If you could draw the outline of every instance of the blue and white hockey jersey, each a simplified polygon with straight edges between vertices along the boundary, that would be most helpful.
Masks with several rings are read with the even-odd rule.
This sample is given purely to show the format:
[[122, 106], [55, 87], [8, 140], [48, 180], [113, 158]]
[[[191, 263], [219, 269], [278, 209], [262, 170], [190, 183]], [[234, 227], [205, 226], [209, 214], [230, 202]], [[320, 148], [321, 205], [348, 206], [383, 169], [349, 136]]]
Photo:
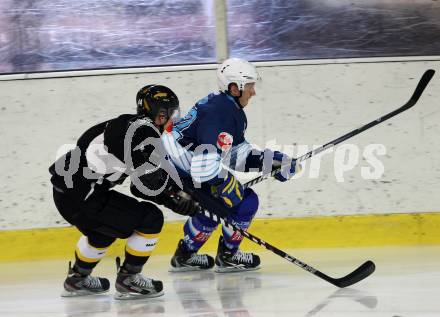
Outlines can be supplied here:
[[244, 136], [247, 126], [247, 119], [243, 110], [235, 101], [233, 97], [224, 93], [211, 94], [197, 102], [191, 109], [186, 116], [176, 123], [171, 132], [164, 133], [162, 137], [165, 148], [174, 164], [182, 170], [191, 175], [194, 180], [200, 183], [207, 182], [213, 183], [226, 176], [223, 165], [241, 171], [247, 171], [252, 168], [261, 170], [263, 157], [261, 152], [253, 149], [251, 145], [246, 141]]

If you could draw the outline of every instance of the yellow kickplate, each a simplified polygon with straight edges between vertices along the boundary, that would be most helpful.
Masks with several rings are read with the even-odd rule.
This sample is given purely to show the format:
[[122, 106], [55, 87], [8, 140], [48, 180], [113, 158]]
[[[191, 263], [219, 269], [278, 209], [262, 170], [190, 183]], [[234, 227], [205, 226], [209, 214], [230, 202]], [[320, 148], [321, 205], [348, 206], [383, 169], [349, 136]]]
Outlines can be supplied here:
[[[413, 214], [398, 214], [376, 215], [324, 217], [264, 219], [255, 219], [248, 231], [263, 240], [281, 249], [304, 248], [349, 247], [402, 245], [429, 245], [440, 244], [440, 213], [415, 213]], [[73, 227], [66, 228], [32, 229], [24, 230], [0, 231], [0, 244], [2, 248], [0, 255], [0, 261], [33, 260], [63, 258], [72, 258], [76, 244], [81, 234]], [[183, 234], [183, 222], [166, 222], [162, 232], [159, 236], [159, 242], [152, 254], [170, 254], [174, 252], [178, 242]], [[218, 229], [201, 250], [214, 253], [216, 249], [220, 230]], [[117, 240], [109, 250], [108, 255], [124, 255], [125, 240]], [[246, 250], [259, 250], [260, 246], [244, 238], [242, 248]]]

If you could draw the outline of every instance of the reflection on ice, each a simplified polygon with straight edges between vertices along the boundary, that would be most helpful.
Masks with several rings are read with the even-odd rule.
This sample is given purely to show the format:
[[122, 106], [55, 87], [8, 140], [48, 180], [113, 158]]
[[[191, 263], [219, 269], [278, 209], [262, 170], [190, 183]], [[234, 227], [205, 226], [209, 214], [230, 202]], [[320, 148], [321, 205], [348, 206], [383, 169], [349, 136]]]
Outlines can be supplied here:
[[336, 290], [321, 302], [320, 302], [311, 310], [304, 316], [310, 317], [315, 315], [336, 299], [340, 299], [341, 298], [347, 300], [352, 300], [359, 303], [365, 307], [369, 309], [375, 309], [378, 303], [378, 300], [376, 296], [371, 295], [367, 292], [349, 288], [339, 289]]
[[151, 258], [143, 273], [164, 282], [165, 296], [146, 300], [117, 301], [113, 299], [115, 272], [112, 259], [104, 259], [96, 274], [112, 279], [110, 294], [86, 297], [64, 298], [59, 297], [65, 275], [65, 261], [9, 263], [0, 263], [0, 316], [22, 317], [27, 316], [66, 316], [70, 317], [89, 316], [97, 317], [112, 316], [158, 316], [251, 317], [294, 316], [317, 317], [321, 316], [338, 317], [371, 316], [410, 316], [437, 317], [440, 312], [438, 298], [440, 281], [439, 260], [439, 247], [413, 247], [407, 248], [327, 249], [301, 250], [289, 250], [308, 260], [317, 259], [317, 265], [334, 274], [344, 272], [368, 253], [381, 269], [361, 283], [346, 289], [336, 289], [333, 285], [326, 283], [266, 252], [261, 252], [263, 268], [259, 271], [223, 274], [211, 272], [190, 272], [168, 273], [169, 256], [156, 256]]

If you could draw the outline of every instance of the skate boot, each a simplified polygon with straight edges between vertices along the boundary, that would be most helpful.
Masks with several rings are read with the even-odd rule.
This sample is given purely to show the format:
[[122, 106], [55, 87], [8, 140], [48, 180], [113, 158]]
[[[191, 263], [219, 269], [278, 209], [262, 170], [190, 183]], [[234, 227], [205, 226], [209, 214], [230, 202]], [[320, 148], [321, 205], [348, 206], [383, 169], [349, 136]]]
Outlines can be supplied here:
[[206, 270], [212, 268], [214, 265], [214, 259], [210, 256], [206, 254], [198, 254], [195, 252], [190, 252], [186, 250], [183, 244], [183, 240], [179, 240], [178, 246], [174, 255], [171, 260], [171, 267], [168, 272], [178, 272], [191, 271]]
[[115, 285], [116, 290], [114, 298], [119, 300], [136, 299], [149, 298], [158, 297], [163, 295], [163, 284], [161, 281], [148, 278], [145, 277], [140, 273], [141, 267], [139, 267], [139, 272], [133, 273], [127, 273], [124, 269], [120, 264], [120, 259], [118, 256], [116, 259], [117, 272], [117, 277]]
[[252, 253], [248, 253], [238, 250], [234, 253], [224, 245], [223, 238], [221, 235], [219, 242], [217, 253], [215, 261], [216, 266], [214, 271], [220, 273], [235, 272], [239, 272], [255, 270], [259, 269], [260, 261], [259, 256]]
[[71, 268], [71, 262], [69, 262], [68, 271], [68, 275], [64, 283], [64, 290], [61, 295], [63, 297], [70, 297], [92, 295], [106, 293], [109, 289], [110, 284], [108, 279], [97, 277], [90, 276], [91, 270], [88, 270], [76, 267]]

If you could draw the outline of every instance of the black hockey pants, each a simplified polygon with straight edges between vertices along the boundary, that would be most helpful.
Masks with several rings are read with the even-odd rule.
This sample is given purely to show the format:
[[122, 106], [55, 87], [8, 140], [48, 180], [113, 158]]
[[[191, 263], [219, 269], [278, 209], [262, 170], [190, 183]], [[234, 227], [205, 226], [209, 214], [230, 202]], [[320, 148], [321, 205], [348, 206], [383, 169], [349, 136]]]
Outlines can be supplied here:
[[89, 239], [89, 243], [95, 247], [100, 248], [105, 248], [109, 246], [118, 238], [127, 239], [135, 230], [147, 234], [160, 232], [163, 225], [163, 215], [161, 210], [155, 205], [149, 202], [140, 202], [133, 198], [113, 190], [91, 196], [85, 201], [61, 192], [54, 188], [53, 193], [54, 201], [57, 208], [66, 221], [75, 226]]

